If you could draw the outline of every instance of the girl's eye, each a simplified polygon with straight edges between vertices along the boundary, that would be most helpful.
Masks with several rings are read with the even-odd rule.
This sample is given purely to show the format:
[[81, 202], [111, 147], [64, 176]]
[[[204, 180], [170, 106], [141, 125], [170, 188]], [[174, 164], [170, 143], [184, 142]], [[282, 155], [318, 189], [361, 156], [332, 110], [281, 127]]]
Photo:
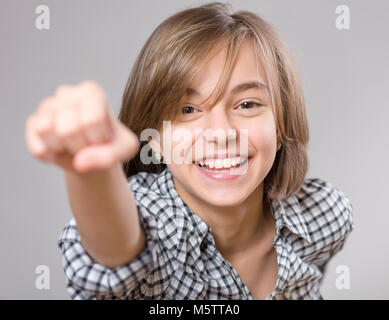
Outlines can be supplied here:
[[191, 113], [198, 112], [198, 110], [191, 106], [186, 106], [182, 109], [182, 113], [185, 114]]
[[255, 106], [260, 107], [258, 106], [262, 106], [261, 104], [254, 102], [250, 101], [246, 101], [239, 105], [236, 109], [250, 109]]

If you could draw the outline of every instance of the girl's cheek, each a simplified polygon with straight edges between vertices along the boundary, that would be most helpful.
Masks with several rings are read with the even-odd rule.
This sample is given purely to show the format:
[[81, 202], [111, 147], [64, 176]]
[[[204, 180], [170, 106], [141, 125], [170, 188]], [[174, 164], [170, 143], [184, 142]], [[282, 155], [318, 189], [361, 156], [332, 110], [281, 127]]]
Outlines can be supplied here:
[[253, 146], [257, 150], [269, 152], [275, 148], [273, 147], [277, 144], [276, 137], [276, 129], [274, 121], [261, 121], [254, 124], [249, 127], [249, 144]]

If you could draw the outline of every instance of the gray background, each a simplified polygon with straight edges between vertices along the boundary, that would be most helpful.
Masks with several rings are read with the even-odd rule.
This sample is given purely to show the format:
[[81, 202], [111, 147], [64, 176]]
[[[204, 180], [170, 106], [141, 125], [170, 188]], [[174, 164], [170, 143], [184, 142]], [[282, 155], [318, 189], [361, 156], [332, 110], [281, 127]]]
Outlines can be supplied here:
[[[123, 90], [136, 56], [147, 38], [159, 23], [172, 14], [191, 5], [204, 3], [204, 1], [0, 1], [0, 87], [1, 97], [0, 120], [1, 161], [0, 198], [0, 299], [69, 299], [65, 286], [65, 278], [61, 264], [61, 255], [56, 243], [62, 229], [71, 216], [62, 170], [34, 159], [27, 150], [24, 138], [25, 121], [45, 96], [52, 94], [57, 86], [64, 83], [75, 84], [87, 79], [94, 79], [105, 89], [113, 112], [118, 115]], [[310, 166], [308, 177], [320, 177], [331, 182], [348, 195], [354, 206], [355, 230], [350, 236], [343, 250], [334, 257], [325, 276], [322, 293], [326, 299], [389, 299], [388, 211], [386, 207], [387, 195], [388, 164], [387, 137], [389, 56], [387, 39], [389, 6], [387, 1], [325, 1], [313, 0], [274, 1], [256, 0], [252, 1], [230, 1], [234, 10], [243, 9], [253, 10], [275, 26], [291, 50], [303, 82], [307, 105], [311, 137], [309, 148]], [[341, 4], [349, 5], [351, 15], [351, 30], [335, 29], [335, 7]], [[49, 5], [50, 12], [50, 30], [36, 30], [35, 25], [35, 7], [41, 4]], [[42, 264], [50, 267], [50, 290], [38, 290], [35, 286], [35, 267]], [[338, 290], [335, 285], [336, 265], [347, 265], [350, 269], [350, 290]]]

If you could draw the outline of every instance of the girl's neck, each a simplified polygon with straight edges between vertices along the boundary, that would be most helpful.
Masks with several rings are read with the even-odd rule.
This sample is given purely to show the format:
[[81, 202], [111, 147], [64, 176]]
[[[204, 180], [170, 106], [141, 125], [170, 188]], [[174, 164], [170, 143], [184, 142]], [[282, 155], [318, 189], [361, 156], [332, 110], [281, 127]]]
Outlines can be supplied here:
[[269, 207], [263, 193], [263, 182], [258, 187], [244, 202], [236, 206], [215, 206], [205, 202], [189, 193], [176, 182], [173, 177], [175, 188], [182, 199], [190, 209], [210, 226], [215, 243], [218, 250], [225, 258], [235, 258], [247, 252], [260, 242], [265, 233], [266, 227], [269, 221]]

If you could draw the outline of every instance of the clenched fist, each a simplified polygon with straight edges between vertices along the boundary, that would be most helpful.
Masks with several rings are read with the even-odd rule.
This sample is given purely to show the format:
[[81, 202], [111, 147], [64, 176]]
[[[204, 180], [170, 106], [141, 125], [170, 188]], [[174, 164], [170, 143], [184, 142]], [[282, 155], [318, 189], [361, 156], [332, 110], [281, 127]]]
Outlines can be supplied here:
[[56, 164], [66, 170], [71, 170], [77, 172], [86, 172], [107, 169], [117, 163], [133, 158], [139, 150], [139, 141], [136, 135], [118, 120], [114, 118], [110, 112], [105, 94], [99, 85], [92, 81], [85, 81], [78, 85], [63, 85], [58, 87], [54, 95], [42, 100], [36, 112], [29, 116], [26, 122], [26, 128], [25, 135], [27, 146], [32, 155], [43, 161]]

